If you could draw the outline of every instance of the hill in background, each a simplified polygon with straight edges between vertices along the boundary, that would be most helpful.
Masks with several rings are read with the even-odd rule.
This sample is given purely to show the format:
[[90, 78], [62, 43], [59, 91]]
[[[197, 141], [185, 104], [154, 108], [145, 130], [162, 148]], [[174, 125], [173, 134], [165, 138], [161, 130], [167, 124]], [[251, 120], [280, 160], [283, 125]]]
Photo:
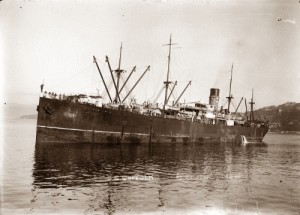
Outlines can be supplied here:
[[3, 117], [4, 120], [10, 120], [29, 119], [36, 119], [37, 117], [37, 110], [36, 112], [37, 105], [27, 105], [15, 103], [2, 103], [1, 105], [1, 109], [2, 109], [4, 114]]
[[300, 131], [300, 103], [292, 102], [288, 102], [286, 103], [281, 105], [275, 106], [270, 106], [259, 109], [254, 112], [254, 117], [256, 118], [265, 119], [269, 121], [270, 123], [270, 130], [275, 132], [278, 131]]

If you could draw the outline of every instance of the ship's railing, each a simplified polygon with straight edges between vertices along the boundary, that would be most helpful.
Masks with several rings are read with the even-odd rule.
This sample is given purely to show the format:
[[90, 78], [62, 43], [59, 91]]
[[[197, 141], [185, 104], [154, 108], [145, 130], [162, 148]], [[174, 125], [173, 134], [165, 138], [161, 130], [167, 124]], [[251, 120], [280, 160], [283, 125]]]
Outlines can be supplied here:
[[79, 95], [73, 95], [57, 94], [54, 92], [49, 92], [45, 91], [41, 93], [40, 97], [51, 99], [54, 99], [64, 101], [73, 102], [77, 103], [94, 105], [99, 107], [102, 106], [102, 102], [100, 101], [101, 97], [100, 96], [84, 95], [83, 94]]

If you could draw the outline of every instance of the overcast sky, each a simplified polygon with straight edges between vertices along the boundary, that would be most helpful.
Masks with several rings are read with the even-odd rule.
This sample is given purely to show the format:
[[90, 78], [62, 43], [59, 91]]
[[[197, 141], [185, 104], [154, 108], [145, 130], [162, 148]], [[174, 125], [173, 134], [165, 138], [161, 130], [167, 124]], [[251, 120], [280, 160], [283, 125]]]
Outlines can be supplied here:
[[[166, 76], [168, 47], [162, 45], [167, 44], [171, 33], [173, 41], [178, 44], [173, 46], [171, 58], [171, 81], [179, 81], [175, 92], [178, 96], [190, 79], [193, 83], [183, 96], [181, 101], [207, 101], [210, 87], [221, 88], [221, 105], [225, 103], [225, 98], [228, 94], [231, 64], [234, 63], [232, 93], [235, 98], [233, 103], [237, 105], [242, 96], [250, 100], [252, 86], [257, 108], [264, 106], [281, 104], [289, 101], [300, 102], [300, 4], [298, 0], [270, 1], [255, 0], [231, 1], [227, 0], [209, 1], [128, 0], [120, 1], [39, 1], [0, 1], [0, 25], [1, 31], [0, 46], [2, 85], [1, 102], [34, 104], [38, 103], [39, 88], [44, 79], [45, 90], [60, 93], [96, 93], [98, 88], [103, 96], [104, 88], [92, 58], [95, 54], [108, 85], [111, 80], [108, 68], [105, 62], [105, 55], [109, 56], [113, 69], [118, 66], [120, 44], [123, 42], [122, 68], [128, 72], [124, 74], [124, 80], [135, 64], [138, 68], [128, 86], [129, 89], [148, 66], [152, 66], [133, 93], [140, 102], [154, 99], [159, 91]], [[163, 100], [163, 94], [159, 100]]]

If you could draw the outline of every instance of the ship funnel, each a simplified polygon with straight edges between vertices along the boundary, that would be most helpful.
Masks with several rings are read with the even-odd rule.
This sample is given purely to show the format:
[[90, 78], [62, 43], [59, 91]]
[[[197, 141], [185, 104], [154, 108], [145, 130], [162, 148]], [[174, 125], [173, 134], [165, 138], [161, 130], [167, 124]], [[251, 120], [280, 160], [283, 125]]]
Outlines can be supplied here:
[[218, 108], [219, 96], [220, 90], [216, 88], [211, 88], [210, 90], [209, 105], [213, 105], [214, 106], [214, 110], [217, 110]]

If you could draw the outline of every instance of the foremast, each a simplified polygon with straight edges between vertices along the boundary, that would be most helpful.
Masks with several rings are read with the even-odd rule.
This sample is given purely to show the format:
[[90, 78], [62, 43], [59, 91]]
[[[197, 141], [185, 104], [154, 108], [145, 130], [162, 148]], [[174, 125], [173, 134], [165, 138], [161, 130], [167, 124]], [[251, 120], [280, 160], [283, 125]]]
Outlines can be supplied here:
[[[136, 66], [134, 66], [132, 70], [126, 80], [121, 87], [121, 88], [119, 91], [120, 86], [120, 82], [121, 74], [125, 72], [125, 70], [121, 69], [122, 49], [122, 44], [121, 42], [119, 61], [118, 68], [115, 70], [112, 70], [108, 56], [107, 55], [105, 60], [108, 65], [112, 80], [113, 84], [115, 88], [115, 95], [114, 99], [112, 98], [105, 81], [99, 66], [96, 60], [95, 56], [93, 56], [94, 62], [96, 65], [107, 93], [109, 97], [110, 101], [110, 102], [115, 103], [120, 103], [118, 104], [124, 103], [134, 89], [146, 73], [146, 72], [150, 70], [150, 65], [148, 66], [144, 72], [140, 77], [135, 83], [134, 85], [125, 96], [122, 100], [120, 96], [122, 91], [126, 85], [131, 76], [136, 69]], [[116, 77], [115, 78], [113, 72], [113, 71], [116, 73]]]

